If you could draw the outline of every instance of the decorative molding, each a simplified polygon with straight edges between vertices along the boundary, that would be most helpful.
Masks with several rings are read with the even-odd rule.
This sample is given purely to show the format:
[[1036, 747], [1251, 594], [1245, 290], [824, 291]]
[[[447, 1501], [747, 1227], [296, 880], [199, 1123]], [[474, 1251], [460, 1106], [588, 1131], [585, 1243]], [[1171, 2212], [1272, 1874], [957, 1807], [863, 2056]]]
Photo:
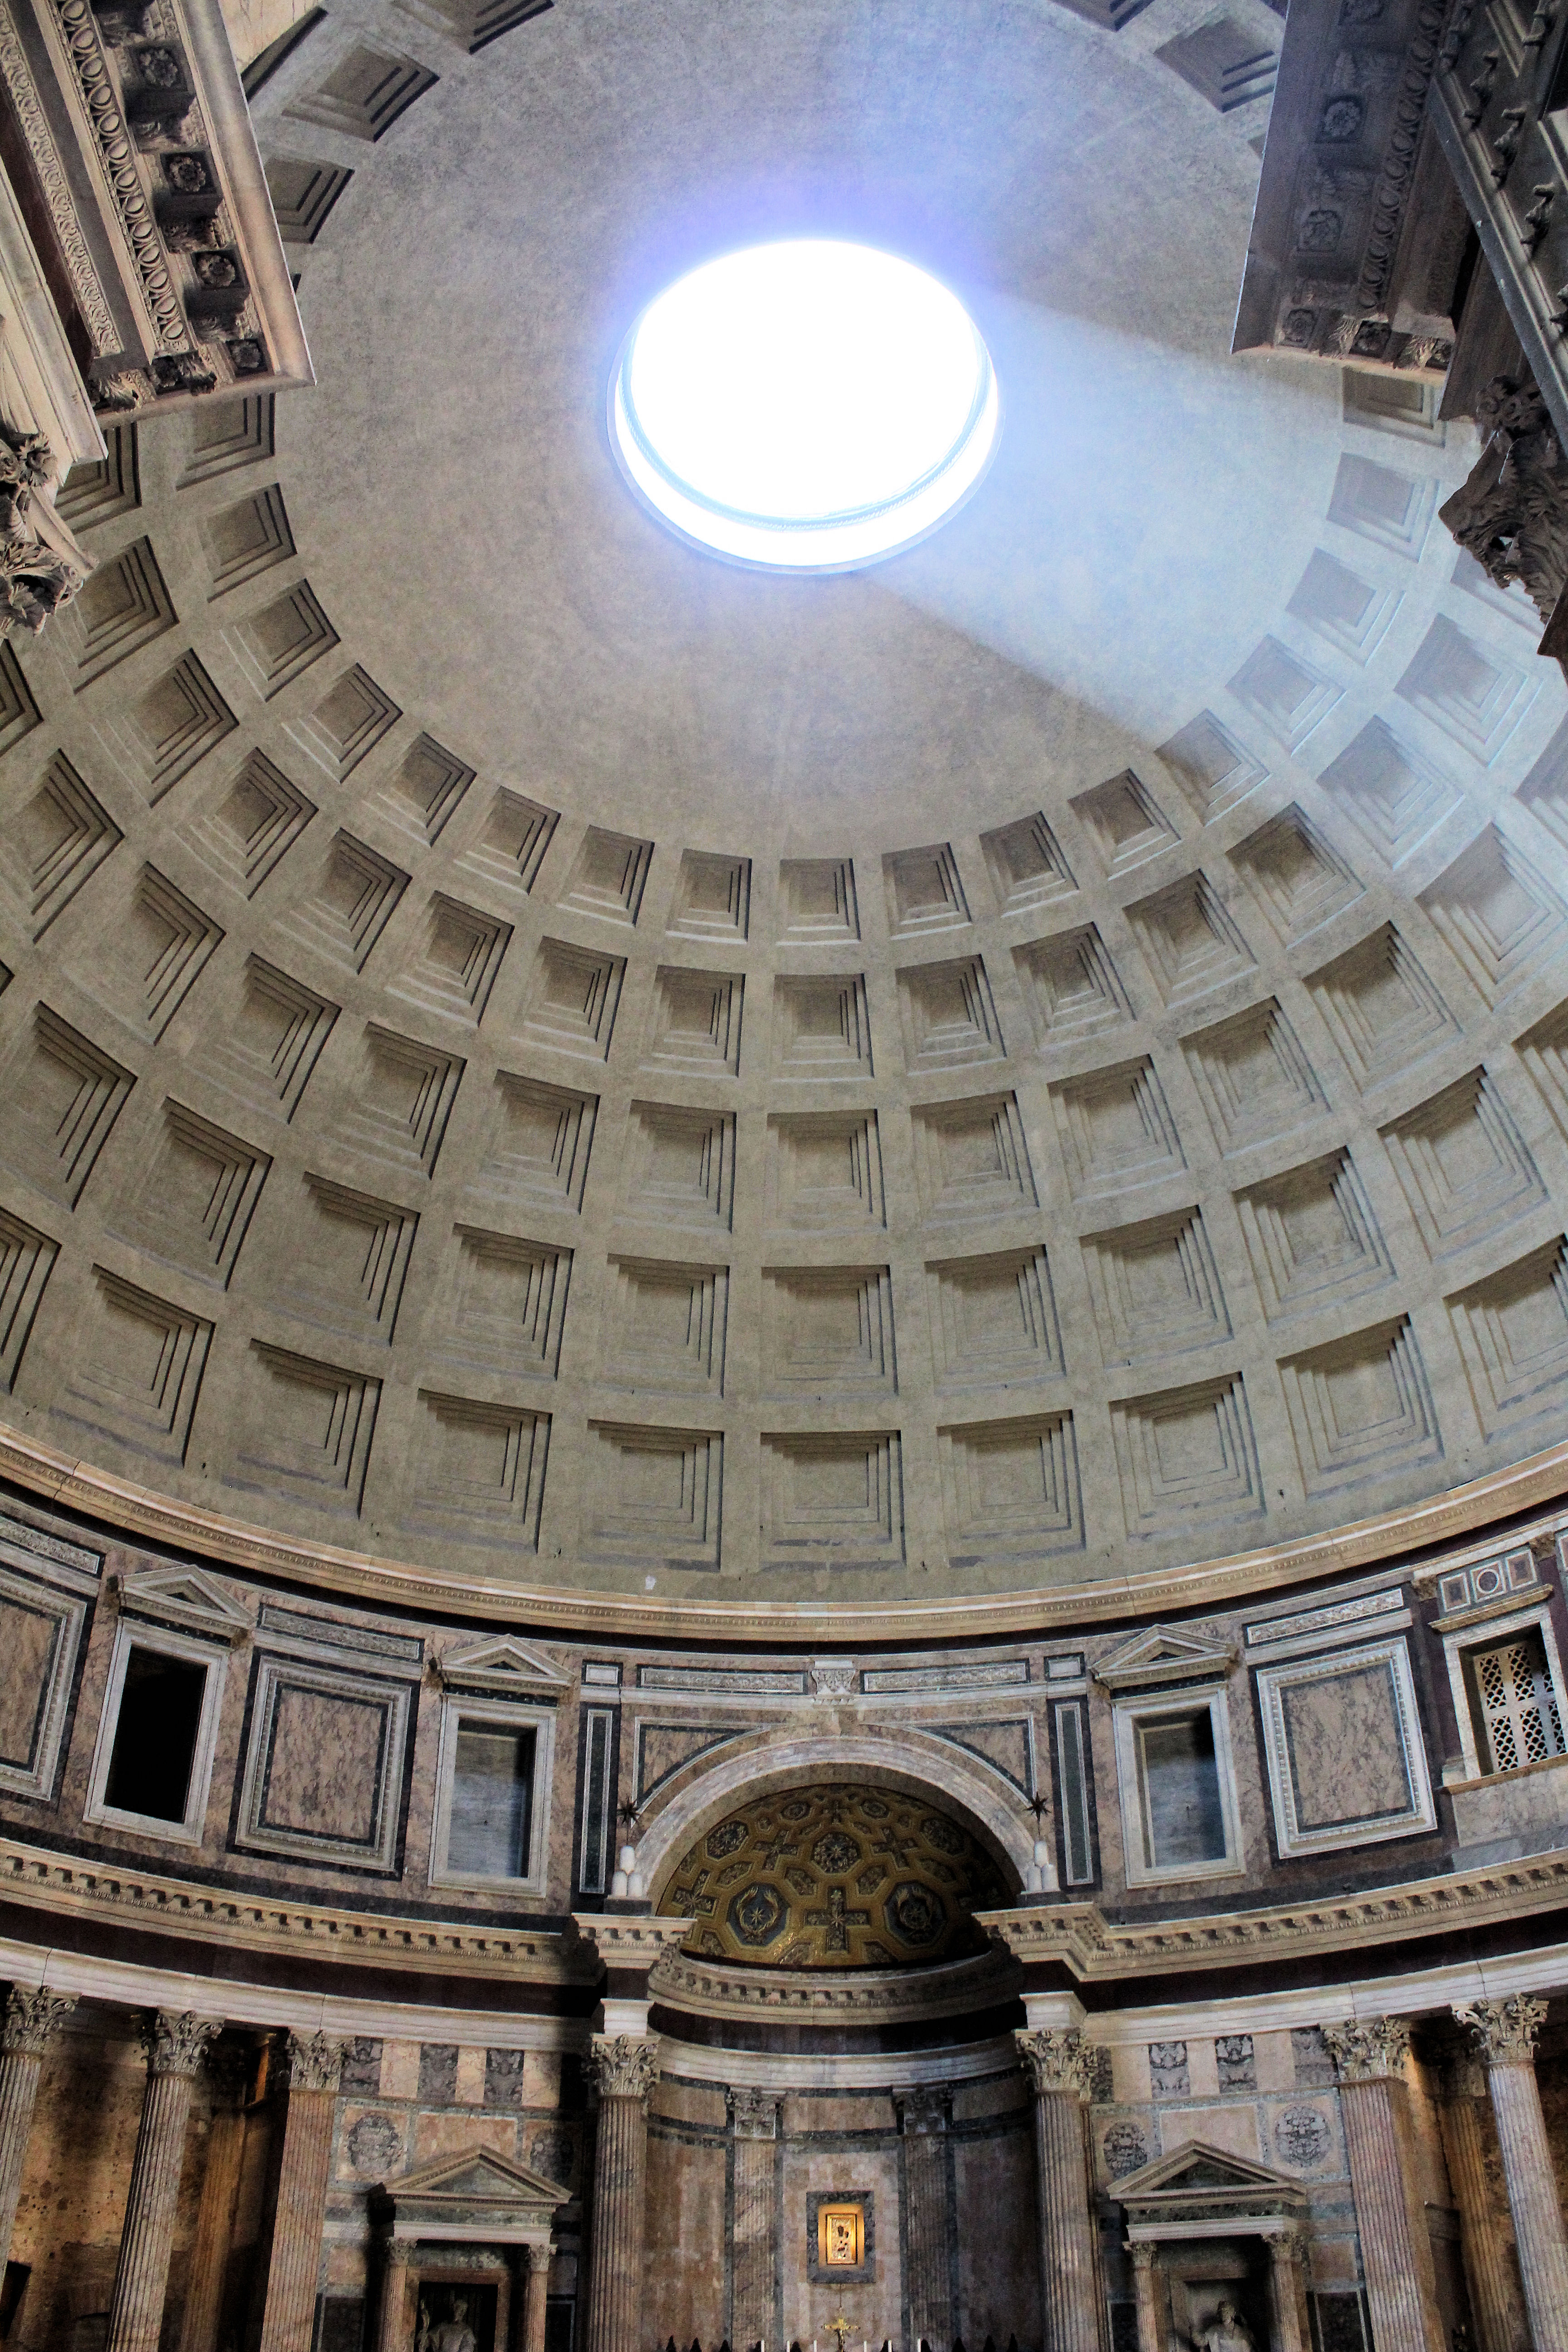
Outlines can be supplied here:
[[56, 514], [47, 493], [54, 461], [49, 444], [39, 434], [22, 430], [0, 418], [0, 638], [21, 633], [37, 635], [54, 613], [76, 599], [92, 565], [66, 525]]
[[1394, 1585], [1381, 1591], [1287, 1615], [1247, 1622], [1243, 1628], [1244, 1639], [1248, 1647], [1258, 1648], [1311, 1634], [1321, 1634], [1331, 1639], [1341, 1626], [1358, 1626], [1364, 1621], [1396, 1613], [1405, 1606], [1402, 1587]]
[[254, 1629], [247, 1612], [231, 1600], [216, 1580], [200, 1570], [171, 1565], [111, 1575], [110, 1583], [122, 1615], [148, 1620], [221, 1641], [231, 1646], [247, 1641]]
[[1233, 1642], [1221, 1643], [1207, 1634], [1194, 1635], [1175, 1629], [1157, 1625], [1126, 1642], [1091, 1668], [1092, 1679], [1113, 1692], [1142, 1690], [1180, 1683], [1220, 1680], [1228, 1676], [1236, 1663], [1237, 1648]]
[[568, 1921], [570, 1941], [566, 1948], [592, 1956], [595, 1962], [618, 1972], [652, 1969], [668, 1947], [679, 1945], [690, 1931], [691, 1919], [574, 1912]]
[[944, 2135], [952, 2126], [952, 2092], [941, 2084], [926, 2084], [894, 2090], [893, 2097], [904, 2137], [935, 2137]]
[[502, 1696], [519, 1694], [559, 1696], [572, 1687], [572, 1679], [546, 1653], [508, 1634], [457, 1643], [432, 1660], [436, 1677], [448, 1689], [476, 1691]]
[[[390, 1606], [515, 1622], [525, 1616], [541, 1633], [584, 1633], [602, 1643], [638, 1636], [761, 1645], [801, 1637], [799, 1605], [688, 1600], [468, 1579], [336, 1546], [290, 1539], [222, 1513], [174, 1501], [12, 1428], [0, 1429], [0, 1475], [62, 1507], [106, 1520], [123, 1532], [271, 1575], [305, 1580], [384, 1611]], [[1546, 1515], [1532, 1531], [1556, 1538], [1568, 1476], [1567, 1442], [1417, 1505], [1349, 1524], [1306, 1542], [1214, 1558], [1197, 1566], [1127, 1575], [1117, 1581], [1114, 1598], [1128, 1614], [1255, 1604], [1262, 1593], [1336, 1572], [1375, 1568], [1390, 1557], [1449, 1541], [1483, 1559], [1495, 1546], [1472, 1532], [1534, 1509]], [[1110, 1587], [1091, 1581], [1058, 1588], [889, 1603], [825, 1604], [813, 1610], [811, 1622], [836, 1643], [887, 1643], [905, 1640], [1058, 1639], [1079, 1622], [1103, 1619]]]
[[867, 2027], [895, 2026], [940, 2016], [971, 2016], [1012, 1996], [1016, 1981], [1016, 1972], [997, 1951], [919, 1969], [862, 1968], [846, 1971], [755, 1968], [713, 1962], [671, 1948], [650, 1978], [648, 1990], [662, 2009], [705, 2018], [758, 2014], [795, 2021], [826, 2016]]
[[1536, 2039], [1547, 2015], [1547, 2001], [1534, 1995], [1521, 1994], [1501, 2000], [1483, 1999], [1453, 2009], [1456, 2021], [1471, 2029], [1481, 2059], [1489, 2069], [1505, 2065], [1533, 2066]]
[[108, 355], [120, 350], [121, 340], [80, 226], [58, 150], [26, 59], [14, 16], [5, 0], [0, 0], [0, 76], [11, 99], [50, 214], [52, 224], [74, 294], [96, 352]]
[[222, 2021], [200, 2017], [190, 2011], [179, 2012], [159, 2010], [142, 2018], [141, 2031], [150, 2076], [195, 2077], [210, 2044], [222, 2031]]
[[635, 2098], [644, 2108], [658, 2071], [658, 2037], [594, 2034], [585, 2062], [585, 2070], [602, 2099], [616, 2097]]
[[66, 2016], [76, 2008], [78, 1996], [58, 1993], [43, 1986], [35, 1988], [14, 1984], [6, 1995], [4, 2024], [0, 2031], [0, 2055], [42, 2059], [49, 2041]]
[[1018, 2030], [1014, 2035], [1021, 2061], [1028, 2072], [1036, 2095], [1067, 2095], [1086, 2103], [1092, 2094], [1094, 2070], [1094, 2052], [1076, 2029]]
[[192, 1939], [211, 1952], [215, 1948], [366, 1969], [562, 1985], [584, 1983], [594, 1973], [586, 1953], [551, 1930], [513, 1930], [448, 1918], [429, 1919], [354, 1908], [347, 1905], [235, 1893], [122, 1864], [85, 1863], [0, 1836], [0, 1890], [8, 1900], [39, 1911], [94, 1921], [120, 1932], [141, 1927], [161, 1937]]
[[1407, 2021], [1394, 2016], [1327, 2023], [1322, 2027], [1324, 2041], [1334, 2063], [1337, 2079], [1342, 2085], [1403, 2079], [1410, 2050], [1411, 2028]]

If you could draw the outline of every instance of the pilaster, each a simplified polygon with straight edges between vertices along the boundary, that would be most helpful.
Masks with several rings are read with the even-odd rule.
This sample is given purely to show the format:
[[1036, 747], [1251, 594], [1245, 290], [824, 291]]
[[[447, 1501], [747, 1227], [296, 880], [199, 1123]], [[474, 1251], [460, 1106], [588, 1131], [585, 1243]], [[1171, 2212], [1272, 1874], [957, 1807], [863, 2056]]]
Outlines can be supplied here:
[[1100, 2352], [1100, 2329], [1095, 2294], [1096, 2265], [1082, 2115], [1090, 2090], [1092, 2056], [1076, 2029], [1039, 2029], [1016, 2032], [1015, 2039], [1035, 2089], [1037, 2185], [1045, 2352]]
[[600, 2095], [595, 2165], [586, 2352], [640, 2352], [646, 2218], [647, 2101], [658, 2070], [657, 2036], [596, 2033], [592, 2037], [587, 2071]]
[[903, 2141], [907, 2208], [906, 2278], [911, 2337], [941, 2347], [950, 2344], [953, 2336], [949, 2187], [951, 2095], [938, 2085], [895, 2092]]
[[731, 2341], [742, 2352], [773, 2334], [774, 2284], [777, 2249], [775, 2156], [779, 2122], [779, 2104], [775, 2094], [739, 2086], [727, 2092], [733, 2149], [733, 2201]]
[[334, 2107], [344, 2053], [343, 2044], [320, 2032], [308, 2036], [289, 2032], [286, 2044], [287, 2100], [259, 2352], [310, 2352], [325, 2215]]

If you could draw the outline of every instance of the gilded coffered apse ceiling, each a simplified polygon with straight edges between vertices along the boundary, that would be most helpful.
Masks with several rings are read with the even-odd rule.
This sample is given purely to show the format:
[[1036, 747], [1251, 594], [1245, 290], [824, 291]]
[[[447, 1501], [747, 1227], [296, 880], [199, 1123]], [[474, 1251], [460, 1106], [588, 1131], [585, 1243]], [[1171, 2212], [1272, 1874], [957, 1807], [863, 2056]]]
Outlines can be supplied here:
[[[126, 427], [64, 500], [99, 569], [45, 642], [5, 659], [0, 810], [0, 1415], [24, 1446], [204, 1514], [230, 1549], [283, 1541], [504, 1584], [687, 1603], [883, 1605], [1112, 1583], [1203, 1559], [1290, 1548], [1515, 1465], [1557, 1441], [1568, 1381], [1568, 774], [1561, 677], [1534, 656], [1530, 609], [1467, 567], [1435, 513], [1474, 455], [1469, 429], [1438, 425], [1422, 383], [1228, 355], [1268, 76], [1236, 105], [1182, 46], [1205, 10], [1177, 0], [1103, 25], [1045, 0], [964, 13], [912, 1], [647, 9], [604, 0], [451, 16], [354, 0], [313, 19], [252, 99], [320, 383], [313, 391]], [[829, 229], [907, 251], [960, 292], [994, 353], [1005, 414], [992, 474], [937, 537], [866, 573], [791, 581], [739, 571], [676, 541], [626, 493], [605, 436], [608, 373], [638, 307], [689, 263], [752, 237]], [[1236, 0], [1253, 54], [1278, 46], [1271, 11]]]
[[661, 1913], [695, 1922], [683, 1948], [694, 1957], [803, 1970], [900, 1966], [958, 1958], [984, 1945], [972, 1913], [1008, 1900], [1007, 1886], [994, 1863], [968, 1831], [925, 1801], [887, 1789], [835, 1784], [792, 1789], [761, 1800], [709, 1829], [675, 1867], [659, 1904]]

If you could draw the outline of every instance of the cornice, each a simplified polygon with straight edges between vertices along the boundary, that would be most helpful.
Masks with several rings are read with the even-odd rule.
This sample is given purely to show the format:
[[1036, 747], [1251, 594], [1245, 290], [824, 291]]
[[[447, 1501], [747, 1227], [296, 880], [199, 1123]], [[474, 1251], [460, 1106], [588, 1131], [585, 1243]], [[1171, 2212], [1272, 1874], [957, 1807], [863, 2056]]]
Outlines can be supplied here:
[[1552, 1910], [1568, 1900], [1568, 1847], [1518, 1861], [1340, 1897], [1170, 1920], [1149, 1926], [1110, 1923], [1095, 1904], [1034, 1906], [1014, 1911], [976, 1913], [977, 1921], [995, 1941], [1023, 1963], [1063, 1966], [1084, 1983], [1193, 1970], [1195, 1966], [1253, 1965], [1262, 1958], [1293, 1960], [1438, 1933], [1453, 1934]]
[[721, 2018], [762, 2013], [775, 2019], [849, 2018], [862, 2027], [898, 2023], [908, 2019], [973, 2014], [1016, 1993], [1016, 1972], [996, 1950], [934, 1968], [911, 1969], [798, 1970], [717, 1965], [671, 1949], [650, 1978], [649, 1995], [660, 2007], [691, 2015]]
[[560, 1934], [484, 1927], [471, 1923], [420, 1920], [279, 1896], [234, 1894], [136, 1868], [82, 1862], [0, 1836], [0, 1897], [48, 1914], [138, 1927], [230, 1950], [247, 1950], [328, 1964], [564, 1985], [591, 1982], [595, 1969]]
[[[1043, 1590], [864, 1605], [721, 1601], [474, 1580], [272, 1533], [198, 1507], [173, 1501], [11, 1430], [0, 1431], [0, 1476], [137, 1538], [204, 1555], [237, 1568], [315, 1586], [371, 1605], [497, 1620], [605, 1643], [643, 1638], [741, 1644], [887, 1643], [1052, 1637], [1085, 1622], [1240, 1603], [1266, 1592], [1475, 1534], [1491, 1523], [1558, 1504], [1568, 1491], [1568, 1442], [1418, 1505], [1344, 1527], [1307, 1541], [1235, 1555], [1182, 1569]], [[1560, 1513], [1522, 1533], [1556, 1534]]]

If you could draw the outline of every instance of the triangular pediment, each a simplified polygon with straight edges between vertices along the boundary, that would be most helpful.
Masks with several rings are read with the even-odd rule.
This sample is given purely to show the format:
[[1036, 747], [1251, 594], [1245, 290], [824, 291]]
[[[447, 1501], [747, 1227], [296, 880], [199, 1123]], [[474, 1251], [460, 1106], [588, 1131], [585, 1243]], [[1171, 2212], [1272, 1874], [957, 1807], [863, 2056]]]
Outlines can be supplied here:
[[1286, 2195], [1296, 2200], [1302, 2195], [1301, 2183], [1260, 2163], [1195, 2139], [1117, 2179], [1112, 2192], [1121, 2202], [1174, 2204], [1188, 2198], [1207, 2200], [1218, 2196], [1264, 2200]]
[[433, 2158], [383, 2185], [384, 2195], [401, 2205], [421, 2205], [431, 2202], [481, 2203], [491, 2206], [556, 2206], [567, 2200], [569, 2192], [563, 2185], [489, 2148], [459, 2150]]
[[1093, 1678], [1110, 1689], [1145, 1687], [1169, 1682], [1192, 1680], [1211, 1675], [1218, 1678], [1228, 1675], [1236, 1661], [1236, 1646], [1204, 1633], [1156, 1625], [1133, 1637], [1092, 1667]]
[[436, 1669], [446, 1685], [492, 1694], [559, 1695], [571, 1687], [571, 1677], [545, 1653], [509, 1633], [457, 1643], [441, 1654]]
[[214, 1578], [198, 1570], [172, 1564], [136, 1570], [113, 1580], [121, 1612], [219, 1639], [231, 1644], [249, 1635], [253, 1621]]

